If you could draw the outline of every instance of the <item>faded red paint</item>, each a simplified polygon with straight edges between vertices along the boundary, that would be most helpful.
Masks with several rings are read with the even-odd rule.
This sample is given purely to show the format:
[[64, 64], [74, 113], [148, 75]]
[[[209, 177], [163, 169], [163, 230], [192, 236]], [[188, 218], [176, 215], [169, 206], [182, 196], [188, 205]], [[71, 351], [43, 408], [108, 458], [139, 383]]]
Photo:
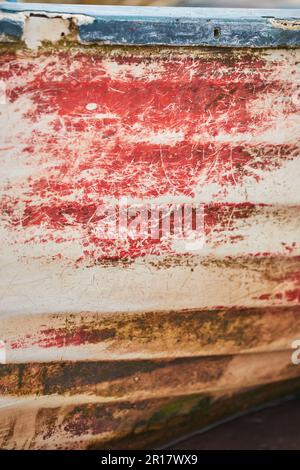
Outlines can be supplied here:
[[[108, 259], [119, 259], [134, 258], [151, 254], [158, 254], [171, 252], [171, 240], [152, 239], [150, 231], [151, 219], [151, 209], [148, 210], [148, 236], [144, 232], [134, 239], [130, 238], [130, 252], [125, 248], [122, 240], [109, 239], [99, 236], [93, 231], [104, 217], [106, 207], [105, 203], [98, 204], [94, 203], [83, 205], [75, 201], [63, 203], [59, 206], [47, 205], [27, 206], [24, 210], [22, 221], [14, 212], [13, 208], [5, 206], [2, 212], [9, 215], [9, 223], [11, 227], [28, 227], [43, 226], [46, 232], [41, 235], [25, 239], [23, 243], [39, 243], [43, 244], [52, 241], [60, 245], [71, 240], [69, 233], [67, 237], [60, 234], [56, 236], [53, 230], [62, 230], [67, 227], [79, 227], [85, 231], [85, 238], [82, 242], [83, 253], [84, 257], [89, 257], [97, 261]], [[223, 234], [226, 227], [226, 235], [233, 245], [244, 238], [240, 235], [230, 235], [235, 230], [237, 221], [247, 221], [252, 215], [259, 214], [264, 207], [269, 207], [265, 204], [237, 203], [222, 204], [218, 203], [204, 205], [204, 234], [208, 240], [217, 234]], [[174, 233], [174, 218], [171, 211], [170, 222], [171, 233]], [[292, 253], [296, 246], [295, 242], [290, 246], [285, 246], [287, 252]], [[254, 256], [270, 256], [271, 252], [257, 252]], [[99, 255], [97, 248], [105, 246], [106, 252]], [[224, 243], [224, 239], [214, 242], [216, 245]], [[195, 211], [193, 217], [193, 225], [195, 228]], [[159, 220], [160, 231], [161, 236], [161, 219]], [[78, 258], [77, 263], [84, 259]], [[70, 215], [72, 222], [67, 219]], [[77, 241], [74, 235], [73, 241]]]
[[46, 348], [56, 347], [59, 348], [71, 346], [79, 346], [85, 344], [96, 344], [114, 337], [115, 333], [113, 329], [105, 328], [101, 330], [97, 329], [86, 329], [82, 326], [77, 328], [56, 328], [58, 329], [50, 328], [42, 329], [37, 336], [27, 335], [26, 340], [12, 341], [11, 346], [12, 349], [16, 349], [35, 346]]
[[[277, 276], [273, 274], [273, 279], [278, 282], [278, 288], [274, 292], [261, 294], [259, 297], [254, 297], [254, 299], [264, 300], [271, 301], [277, 300], [279, 301], [286, 300], [287, 302], [300, 303], [300, 270], [295, 270]], [[289, 284], [293, 287], [281, 289], [281, 286], [285, 284]], [[294, 260], [300, 262], [300, 257], [294, 257]]]
[[[273, 144], [269, 142], [257, 143], [244, 137], [240, 143], [223, 141], [222, 134], [234, 136], [265, 131], [272, 121], [272, 110], [254, 109], [258, 95], [274, 95], [279, 88], [283, 96], [290, 98], [294, 90], [290, 82], [280, 80], [273, 72], [281, 64], [266, 62], [254, 54], [220, 54], [195, 57], [174, 55], [169, 58], [158, 56], [115, 55], [111, 57], [100, 53], [78, 54], [45, 52], [34, 58], [2, 54], [0, 61], [6, 65], [0, 77], [8, 81], [8, 98], [12, 104], [27, 97], [32, 104], [23, 111], [23, 124], [33, 126], [30, 135], [19, 136], [20, 155], [33, 170], [31, 175], [7, 184], [7, 193], [2, 196], [0, 204], [7, 225], [13, 234], [29, 228], [24, 234], [23, 242], [39, 244], [72, 242], [81, 244], [82, 255], [76, 259], [77, 264], [84, 258], [105, 259], [134, 258], [151, 254], [172, 253], [171, 241], [144, 239], [124, 241], [102, 240], [92, 231], [97, 221], [97, 208], [107, 206], [106, 198], [126, 197], [149, 199], [164, 196], [188, 196], [192, 198], [205, 186], [216, 183], [224, 187], [224, 194], [247, 177], [258, 181], [262, 171], [266, 173], [280, 167], [285, 160], [295, 158], [299, 151], [299, 143]], [[214, 204], [206, 208], [206, 236], [215, 230], [230, 230], [233, 221], [240, 217], [246, 219], [255, 209], [254, 204], [220, 206]], [[151, 135], [170, 130], [175, 132], [174, 142], [151, 142]], [[294, 114], [296, 104], [289, 98], [285, 104], [285, 114]], [[230, 242], [236, 243], [242, 236], [233, 235]], [[142, 79], [137, 75], [138, 66], [143, 68]], [[45, 128], [38, 126], [43, 119], [48, 120]], [[0, 150], [9, 153], [10, 146], [6, 144]], [[38, 227], [43, 227], [43, 235], [34, 231]], [[87, 109], [88, 103], [93, 103], [94, 110]], [[113, 70], [107, 71], [107, 60]], [[59, 251], [54, 256], [61, 256], [64, 250]], [[16, 186], [18, 195], [12, 195]], [[274, 77], [266, 79], [272, 72]]]

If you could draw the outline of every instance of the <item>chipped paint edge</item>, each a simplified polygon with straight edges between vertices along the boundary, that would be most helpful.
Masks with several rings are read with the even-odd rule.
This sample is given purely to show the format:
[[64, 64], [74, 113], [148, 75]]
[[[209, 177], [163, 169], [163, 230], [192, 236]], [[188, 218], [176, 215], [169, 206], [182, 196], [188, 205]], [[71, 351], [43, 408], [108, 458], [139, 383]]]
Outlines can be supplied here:
[[279, 28], [286, 30], [292, 30], [299, 31], [300, 33], [300, 20], [286, 20], [280, 19], [282, 20], [276, 19], [271, 19], [271, 22], [274, 27]]
[[[57, 43], [63, 36], [70, 36], [72, 32], [72, 23], [78, 31], [80, 26], [91, 23], [95, 20], [91, 17], [83, 15], [76, 15], [49, 13], [43, 13], [43, 15], [34, 15], [30, 11], [14, 13], [2, 13], [0, 5], [0, 42], [17, 42], [22, 40], [29, 49], [36, 49], [41, 46], [43, 42]], [[78, 34], [77, 40], [80, 42], [80, 38]]]

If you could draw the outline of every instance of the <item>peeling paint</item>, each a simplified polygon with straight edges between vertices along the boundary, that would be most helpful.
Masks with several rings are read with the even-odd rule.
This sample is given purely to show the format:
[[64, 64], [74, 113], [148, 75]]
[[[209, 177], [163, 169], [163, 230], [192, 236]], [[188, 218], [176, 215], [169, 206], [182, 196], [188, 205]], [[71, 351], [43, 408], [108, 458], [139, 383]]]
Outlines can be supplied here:
[[57, 14], [48, 12], [34, 13], [28, 11], [16, 13], [1, 13], [0, 9], [0, 42], [15, 41], [21, 39], [29, 49], [35, 50], [44, 43], [50, 43], [54, 44], [63, 39], [72, 39], [73, 35], [73, 29], [77, 29], [82, 25], [87, 25], [93, 22], [93, 18], [86, 15], [79, 15]]
[[62, 37], [67, 36], [70, 32], [69, 20], [67, 20], [60, 18], [46, 18], [40, 17], [30, 16], [26, 18], [25, 22], [23, 35], [23, 39], [27, 47], [32, 49], [36, 49], [41, 45], [43, 41], [49, 41], [54, 43], [62, 39]]
[[[299, 369], [291, 363], [291, 343], [300, 333], [300, 201], [299, 70], [300, 52], [297, 13], [285, 11], [231, 13], [212, 10], [179, 10], [149, 9], [139, 32], [127, 29], [140, 22], [137, 10], [128, 8], [128, 18], [120, 25], [119, 9], [49, 6], [42, 13], [39, 6], [1, 4], [0, 27], [4, 42], [0, 46], [0, 79], [5, 85], [0, 113], [0, 265], [0, 340], [6, 363], [0, 365], [0, 447], [4, 449], [117, 448], [147, 447], [158, 439], [166, 439], [196, 426], [200, 427], [237, 410], [299, 388]], [[119, 239], [100, 237], [95, 230], [107, 207], [114, 207], [119, 215], [124, 199], [131, 205], [145, 204], [148, 216], [156, 205], [203, 204], [205, 245], [200, 252], [180, 252], [170, 234], [152, 239], [143, 231], [135, 239], [129, 229]], [[220, 38], [209, 36], [216, 23], [220, 24]], [[158, 41], [148, 41], [149, 30]], [[148, 47], [135, 47], [145, 40]], [[159, 41], [166, 46], [149, 46]]]
[[300, 21], [294, 20], [284, 20], [272, 19], [271, 21], [272, 25], [278, 28], [286, 30], [294, 30], [299, 31], [300, 29]]

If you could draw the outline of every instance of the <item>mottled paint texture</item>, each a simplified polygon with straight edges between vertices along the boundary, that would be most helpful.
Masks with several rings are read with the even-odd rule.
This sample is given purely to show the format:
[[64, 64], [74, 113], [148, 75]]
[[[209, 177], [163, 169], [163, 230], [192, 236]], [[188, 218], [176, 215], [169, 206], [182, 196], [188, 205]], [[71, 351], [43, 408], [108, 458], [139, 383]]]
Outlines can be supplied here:
[[[12, 449], [145, 447], [214, 420], [299, 387], [299, 369], [291, 364], [291, 342], [300, 336], [299, 305], [300, 300], [299, 135], [300, 110], [299, 91], [299, 49], [249, 49], [83, 46], [69, 37], [54, 46], [26, 36], [25, 42], [0, 46], [0, 79], [5, 85], [5, 103], [0, 106], [0, 265], [0, 336], [7, 364], [0, 365], [0, 447]], [[204, 248], [198, 252], [182, 252], [169, 236], [153, 240], [144, 232], [134, 239], [129, 231], [120, 239], [100, 237], [96, 230], [106, 208], [113, 204], [119, 212], [124, 196], [129, 204], [145, 204], [150, 214], [155, 204], [204, 204]], [[296, 37], [297, 30], [281, 23], [271, 26], [287, 37]]]
[[[299, 120], [297, 51], [267, 54], [204, 52], [195, 55], [172, 53], [168, 55], [111, 54], [97, 51], [86, 54], [81, 51], [75, 53], [61, 52], [2, 56], [2, 78], [7, 84], [7, 103], [1, 110], [3, 141], [1, 151], [3, 178], [1, 196], [3, 223], [11, 242], [21, 243], [26, 250], [46, 249], [48, 256], [67, 256], [78, 262], [87, 257], [97, 260], [126, 258], [173, 252], [169, 239], [153, 240], [145, 235], [136, 240], [103, 240], [97, 236], [97, 225], [107, 205], [113, 203], [118, 207], [121, 197], [127, 197], [130, 201], [156, 204], [189, 201], [206, 202], [205, 223], [208, 245], [239, 243], [246, 237], [252, 237], [247, 221], [267, 218], [273, 208], [263, 208], [265, 200], [252, 201], [246, 190], [258, 191], [265, 181], [272, 181], [272, 175], [296, 164], [299, 154], [298, 124]], [[299, 213], [296, 206], [283, 213], [278, 210], [273, 216], [279, 226], [284, 220], [293, 225]], [[282, 251], [282, 243], [288, 243], [284, 236], [275, 249]], [[289, 244], [296, 248], [298, 231]], [[256, 249], [256, 253], [269, 251]]]

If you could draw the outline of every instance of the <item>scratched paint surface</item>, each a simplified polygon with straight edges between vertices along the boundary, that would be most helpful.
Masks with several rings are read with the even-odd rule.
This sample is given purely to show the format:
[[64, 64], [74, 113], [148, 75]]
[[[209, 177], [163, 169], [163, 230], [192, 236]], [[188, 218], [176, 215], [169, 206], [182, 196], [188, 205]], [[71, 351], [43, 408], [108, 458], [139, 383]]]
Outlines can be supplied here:
[[[172, 240], [167, 237], [154, 240], [144, 234], [133, 240], [129, 234], [121, 239], [101, 239], [96, 230], [103, 211], [111, 203], [118, 205], [121, 197], [127, 197], [130, 203], [142, 202], [146, 204], [199, 201], [205, 203], [205, 228], [206, 242], [203, 250], [191, 264], [203, 268], [203, 259], [209, 257], [247, 256], [252, 257], [279, 256], [284, 267], [290, 263], [286, 256], [299, 256], [299, 119], [298, 50], [263, 52], [202, 51], [195, 53], [155, 51], [149, 54], [91, 49], [87, 54], [80, 50], [76, 52], [4, 53], [1, 57], [1, 77], [7, 84], [7, 102], [1, 109], [1, 173], [2, 245], [4, 261], [17, 260], [25, 270], [42, 269], [46, 276], [55, 276], [62, 266], [75, 275], [89, 272], [84, 268], [98, 266], [97, 273], [117, 262], [112, 274], [121, 280], [125, 267], [153, 263], [167, 256], [176, 264], [186, 263], [187, 255], [178, 254]], [[297, 268], [286, 268], [286, 290], [295, 292], [290, 301], [297, 301], [298, 278]], [[256, 296], [273, 297], [266, 285], [265, 290]], [[274, 295], [280, 301], [285, 296], [278, 287]], [[204, 300], [204, 305], [191, 303], [190, 307], [212, 306]], [[224, 305], [223, 297], [214, 305]], [[206, 267], [215, 274], [216, 266]]]
[[[101, 217], [101, 207], [124, 196], [133, 201], [155, 202], [179, 200], [198, 200], [207, 204], [205, 222], [207, 235], [213, 246], [226, 243], [229, 231], [238, 252], [239, 241], [252, 236], [247, 220], [270, 218], [272, 209], [275, 223], [280, 224], [285, 217], [287, 223], [294, 225], [298, 207], [292, 207], [283, 214], [263, 204], [278, 203], [298, 204], [298, 196], [296, 191], [299, 150], [299, 93], [297, 59], [299, 51], [277, 51], [264, 54], [203, 53], [195, 57], [183, 54], [171, 57], [98, 54], [41, 53], [34, 57], [25, 54], [17, 58], [13, 55], [2, 54], [2, 78], [7, 84], [7, 104], [1, 108], [2, 145], [1, 150], [2, 179], [1, 200], [4, 227], [10, 240], [33, 254], [43, 246], [47, 256], [61, 256], [78, 262], [89, 257], [97, 260], [128, 258], [173, 252], [168, 240], [164, 243], [145, 239], [117, 243], [99, 239], [94, 230]], [[271, 249], [283, 252], [284, 241], [296, 250], [297, 237], [279, 241]], [[289, 186], [289, 200], [280, 201], [281, 193]], [[268, 196], [263, 193], [268, 184]]]
[[[104, 446], [134, 433], [141, 436], [143, 447], [152, 431], [162, 429], [173, 420], [183, 420], [201, 403], [208, 411], [227, 396], [237, 396], [246, 387], [254, 389], [268, 383], [299, 378], [299, 369], [290, 363], [290, 343], [300, 335], [299, 313], [300, 285], [299, 151], [300, 147], [299, 50], [241, 50], [148, 48], [62, 47], [32, 51], [4, 46], [0, 56], [0, 79], [6, 83], [6, 101], [0, 108], [0, 196], [1, 218], [0, 331], [5, 343], [7, 365], [0, 365], [1, 419], [0, 446], [4, 448], [39, 448]], [[181, 253], [170, 236], [153, 240], [144, 234], [133, 240], [129, 233], [119, 240], [98, 237], [96, 229], [104, 210], [112, 203], [118, 208], [123, 197], [132, 204], [204, 203], [205, 244], [201, 252]], [[205, 413], [199, 405], [201, 422], [205, 424]]]

